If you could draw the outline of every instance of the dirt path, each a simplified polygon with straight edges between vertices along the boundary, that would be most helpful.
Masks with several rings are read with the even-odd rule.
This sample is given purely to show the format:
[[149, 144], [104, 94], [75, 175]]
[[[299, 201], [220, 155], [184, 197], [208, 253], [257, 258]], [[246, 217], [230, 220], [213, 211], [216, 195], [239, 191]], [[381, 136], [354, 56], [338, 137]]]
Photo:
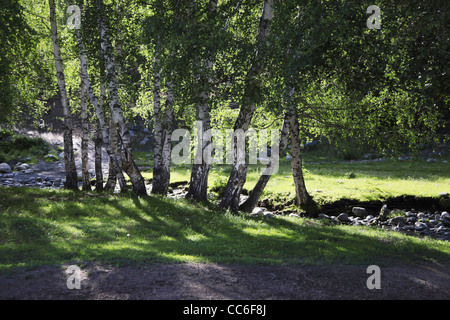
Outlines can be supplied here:
[[0, 299], [124, 299], [207, 300], [211, 299], [222, 300], [257, 300], [350, 299], [450, 299], [450, 261], [443, 263], [431, 263], [416, 265], [401, 265], [381, 267], [381, 289], [368, 289], [366, 283], [371, 274], [367, 274], [367, 266], [328, 266], [324, 267], [308, 266], [260, 266], [213, 264], [200, 263], [132, 265], [125, 267], [111, 267], [99, 266], [92, 263], [81, 265], [81, 289], [68, 290], [67, 279], [70, 275], [65, 273], [67, 266], [48, 266], [0, 274]]

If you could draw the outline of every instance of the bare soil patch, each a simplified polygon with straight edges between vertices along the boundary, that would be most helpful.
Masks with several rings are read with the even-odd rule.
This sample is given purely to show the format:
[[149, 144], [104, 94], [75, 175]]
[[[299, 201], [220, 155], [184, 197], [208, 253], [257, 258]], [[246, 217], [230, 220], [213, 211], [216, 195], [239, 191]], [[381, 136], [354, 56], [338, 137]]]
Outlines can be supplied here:
[[403, 264], [381, 267], [381, 289], [368, 289], [366, 283], [369, 276], [366, 266], [304, 266], [215, 264], [207, 263], [152, 264], [115, 267], [90, 263], [80, 264], [82, 272], [81, 289], [68, 290], [67, 279], [70, 275], [65, 272], [68, 265], [37, 267], [31, 270], [17, 270], [0, 274], [0, 299], [46, 299], [143, 300], [247, 300], [287, 300], [354, 299], [358, 300], [375, 299], [404, 299], [408, 300], [439, 299], [450, 300], [450, 261], [437, 263]]

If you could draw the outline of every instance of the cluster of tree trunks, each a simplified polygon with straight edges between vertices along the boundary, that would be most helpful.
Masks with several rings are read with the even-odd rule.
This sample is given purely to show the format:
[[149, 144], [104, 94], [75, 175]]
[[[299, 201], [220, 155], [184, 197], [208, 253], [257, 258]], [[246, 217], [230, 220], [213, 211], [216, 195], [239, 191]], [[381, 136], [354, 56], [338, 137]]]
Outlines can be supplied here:
[[[98, 99], [89, 79], [87, 60], [83, 43], [79, 30], [74, 31], [79, 51], [80, 75], [80, 93], [82, 128], [82, 190], [91, 190], [88, 160], [89, 127], [88, 112], [88, 99], [95, 108], [96, 126], [94, 141], [95, 155], [96, 190], [113, 190], [118, 182], [122, 192], [127, 189], [124, 173], [129, 176], [135, 195], [147, 195], [145, 183], [141, 173], [133, 158], [130, 134], [124, 120], [122, 107], [119, 101], [117, 83], [117, 73], [114, 60], [114, 51], [109, 38], [108, 29], [103, 15], [98, 14], [98, 25], [101, 42], [99, 54], [103, 63], [100, 72], [100, 94]], [[165, 195], [168, 191], [170, 179], [171, 139], [174, 123], [174, 90], [169, 71], [161, 70], [158, 49], [154, 61], [153, 100], [154, 146], [154, 159], [152, 193]], [[199, 201], [207, 201], [208, 177], [212, 162], [205, 158], [205, 150], [212, 145], [210, 109], [211, 84], [212, 80], [209, 76], [200, 80], [203, 90], [199, 96], [196, 112], [198, 142], [191, 173], [189, 189], [186, 197]], [[252, 98], [259, 90], [258, 76], [262, 68], [261, 58], [270, 29], [270, 23], [273, 17], [272, 0], [264, 0], [257, 36], [257, 49], [245, 80], [243, 97], [234, 129], [246, 132], [249, 128], [257, 105]], [[252, 211], [259, 199], [272, 174], [275, 163], [269, 162], [247, 200], [240, 205], [240, 195], [246, 179], [248, 163], [240, 160], [237, 138], [233, 137], [232, 148], [233, 166], [225, 190], [219, 206], [234, 212], [239, 210]], [[52, 42], [59, 88], [64, 115], [64, 156], [66, 171], [66, 188], [79, 189], [73, 151], [71, 113], [65, 84], [63, 65], [58, 42], [54, 0], [49, 0]], [[292, 168], [297, 204], [304, 205], [310, 201], [303, 178], [300, 150], [298, 115], [293, 103], [287, 100], [281, 133], [278, 143], [279, 153], [284, 153], [290, 139], [291, 144]], [[101, 147], [104, 146], [109, 158], [109, 169], [108, 178], [104, 186]], [[168, 74], [165, 84], [166, 91], [163, 105], [161, 101], [161, 72]], [[213, 55], [210, 51], [204, 63], [208, 75], [214, 66]], [[217, 0], [209, 0], [210, 15], [216, 14]], [[110, 118], [105, 115], [106, 88], [108, 95]], [[100, 13], [104, 8], [103, 0], [97, 0], [97, 8]]]

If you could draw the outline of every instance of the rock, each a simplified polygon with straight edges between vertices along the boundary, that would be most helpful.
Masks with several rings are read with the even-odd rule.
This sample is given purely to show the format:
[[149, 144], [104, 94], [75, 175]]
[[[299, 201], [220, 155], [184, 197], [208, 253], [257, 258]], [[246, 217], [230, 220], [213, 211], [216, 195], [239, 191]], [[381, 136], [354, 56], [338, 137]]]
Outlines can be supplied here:
[[416, 217], [416, 213], [409, 211], [404, 214], [408, 217]]
[[450, 214], [446, 211], [445, 211], [441, 213], [441, 219], [445, 219], [450, 220]]
[[348, 214], [344, 213], [342, 213], [338, 215], [337, 220], [341, 221], [342, 222], [350, 222], [350, 220]]
[[398, 217], [394, 217], [388, 220], [388, 223], [391, 224], [396, 225], [401, 223], [404, 224], [406, 223], [406, 219], [402, 216], [396, 216]]
[[321, 213], [317, 215], [319, 216], [318, 217], [322, 219], [330, 219], [330, 217], [328, 215]]
[[433, 163], [437, 162], [437, 160], [433, 158], [428, 158], [426, 161], [429, 163]]
[[439, 222], [439, 221], [432, 219], [434, 220], [430, 220], [429, 223], [430, 223], [434, 226], [438, 224]]
[[444, 198], [448, 198], [449, 197], [449, 193], [445, 192], [441, 193], [440, 192], [439, 196]]
[[275, 216], [272, 212], [266, 211], [264, 213], [263, 211], [263, 216], [266, 218], [273, 218]]
[[367, 216], [368, 214], [368, 213], [366, 209], [361, 207], [353, 207], [352, 210], [352, 214], [359, 217], [363, 217], [363, 218]]
[[10, 166], [6, 163], [1, 163], [0, 166], [0, 173], [12, 173], [12, 170]]
[[386, 220], [389, 213], [390, 212], [386, 204], [384, 204], [381, 209], [379, 215], [380, 222], [381, 221], [385, 221]]
[[295, 217], [299, 218], [300, 216], [298, 214], [292, 213], [288, 215], [290, 216], [288, 217]]
[[420, 222], [416, 222], [415, 225], [415, 230], [418, 231], [422, 231], [429, 228], [426, 223]]
[[56, 161], [60, 160], [58, 156], [51, 154], [46, 154], [48, 155], [44, 156], [44, 159], [47, 161]]
[[417, 215], [417, 218], [422, 219], [426, 218], [426, 217], [425, 213], [421, 212], [420, 211]]
[[407, 219], [407, 223], [413, 224], [418, 221], [417, 220], [417, 219], [414, 215], [413, 217], [408, 217]]
[[259, 207], [255, 207], [250, 215], [251, 216], [257, 216], [263, 214], [263, 212], [266, 210], [263, 208]]
[[15, 168], [16, 171], [25, 171], [27, 168], [23, 165], [16, 165]]

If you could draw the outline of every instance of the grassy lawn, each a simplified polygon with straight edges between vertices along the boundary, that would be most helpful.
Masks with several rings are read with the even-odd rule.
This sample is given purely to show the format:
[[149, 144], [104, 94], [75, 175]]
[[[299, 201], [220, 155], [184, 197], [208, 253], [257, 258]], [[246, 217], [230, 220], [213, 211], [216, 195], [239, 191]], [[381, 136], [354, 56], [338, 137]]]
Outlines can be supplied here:
[[[314, 162], [305, 160], [304, 169], [305, 183], [308, 190], [315, 200], [321, 203], [335, 201], [343, 198], [364, 201], [378, 200], [405, 195], [420, 197], [435, 197], [444, 192], [450, 193], [450, 164], [442, 161], [449, 161], [450, 157], [440, 158], [436, 163], [429, 163], [424, 160], [402, 161], [388, 159], [384, 161], [376, 162], [354, 163], [337, 161], [337, 162], [318, 163], [319, 157], [310, 157], [306, 154], [305, 158]], [[278, 173], [268, 181], [263, 197], [270, 197], [275, 194], [284, 194], [290, 197], [294, 198], [294, 188], [290, 161], [281, 158]], [[220, 184], [225, 185], [231, 169], [230, 165], [214, 165], [211, 170], [209, 178], [209, 186]], [[171, 182], [189, 181], [191, 169], [189, 165], [172, 166], [171, 173]], [[249, 190], [253, 188], [260, 176], [262, 170], [260, 165], [250, 165], [246, 182], [244, 188]], [[152, 179], [152, 164], [151, 157], [146, 157], [147, 153], [137, 153], [137, 163], [142, 166], [148, 166], [148, 170], [144, 170], [143, 174], [146, 179]]]
[[261, 263], [313, 264], [317, 265], [338, 264], [373, 264], [384, 265], [400, 261], [407, 262], [426, 260], [437, 261], [450, 258], [450, 243], [426, 238], [418, 238], [374, 228], [349, 226], [329, 226], [319, 220], [280, 216], [270, 219], [260, 217], [256, 218], [219, 212], [211, 206], [203, 206], [183, 200], [175, 200], [150, 196], [139, 198], [128, 195], [101, 195], [61, 190], [46, 190], [26, 188], [0, 188], [0, 270], [5, 271], [20, 267], [31, 267], [39, 265], [72, 262], [94, 261], [119, 265], [131, 262], [139, 263], [150, 262], [184, 262]]

